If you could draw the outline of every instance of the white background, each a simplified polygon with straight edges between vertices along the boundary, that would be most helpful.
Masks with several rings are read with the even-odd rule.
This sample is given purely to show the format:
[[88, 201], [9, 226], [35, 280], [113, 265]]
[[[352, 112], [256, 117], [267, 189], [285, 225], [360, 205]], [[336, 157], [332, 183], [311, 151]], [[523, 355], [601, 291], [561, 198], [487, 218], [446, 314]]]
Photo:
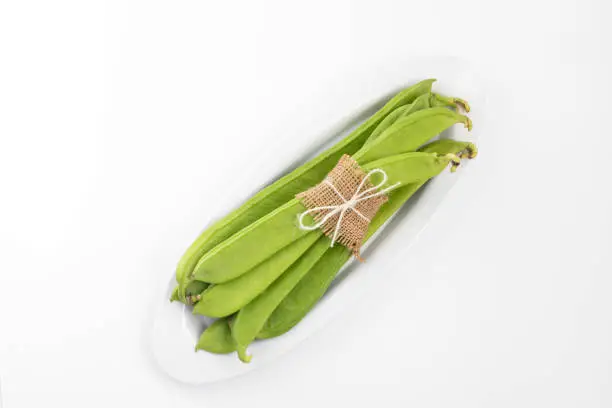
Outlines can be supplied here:
[[[609, 2], [603, 0], [527, 1], [268, 1], [216, 2], [194, 1], [39, 2], [14, 0], [0, 4], [0, 376], [3, 408], [43, 406], [253, 407], [372, 406], [399, 407], [608, 407], [612, 405], [612, 204], [609, 179], [612, 142], [608, 120], [612, 92], [610, 48]], [[145, 337], [150, 304], [166, 283], [179, 256], [213, 213], [242, 198], [244, 188], [253, 188], [280, 171], [278, 166], [257, 154], [267, 148], [293, 158], [313, 143], [310, 138], [387, 90], [376, 89], [368, 78], [382, 76], [415, 55], [458, 56], [468, 61], [481, 76], [488, 100], [474, 110], [482, 112], [480, 155], [405, 258], [405, 270], [385, 273], [363, 300], [278, 362], [237, 379], [194, 388], [171, 381], [152, 362]]]

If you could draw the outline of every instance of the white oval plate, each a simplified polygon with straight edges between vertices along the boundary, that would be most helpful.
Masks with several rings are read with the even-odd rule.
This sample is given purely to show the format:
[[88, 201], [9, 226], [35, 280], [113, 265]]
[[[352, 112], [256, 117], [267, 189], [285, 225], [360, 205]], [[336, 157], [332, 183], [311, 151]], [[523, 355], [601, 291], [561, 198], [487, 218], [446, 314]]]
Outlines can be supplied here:
[[[415, 238], [425, 227], [438, 206], [450, 191], [458, 177], [465, 176], [467, 165], [465, 160], [456, 173], [445, 172], [424, 186], [395, 216], [364, 248], [363, 254], [369, 261], [364, 264], [350, 263], [343, 268], [324, 296], [310, 313], [293, 329], [281, 337], [255, 342], [248, 348], [254, 359], [250, 364], [241, 363], [235, 354], [219, 355], [203, 352], [194, 352], [194, 346], [203, 330], [211, 323], [212, 319], [193, 315], [190, 308], [176, 302], [170, 303], [168, 299], [175, 284], [174, 273], [164, 292], [160, 292], [155, 307], [150, 341], [154, 358], [163, 371], [178, 381], [194, 384], [208, 383], [231, 378], [248, 372], [264, 365], [294, 348], [302, 341], [321, 328], [359, 297], [369, 285], [368, 279], [381, 271], [388, 270], [397, 265], [397, 251], [405, 258], [408, 248]], [[425, 78], [438, 78], [433, 90], [440, 93], [465, 98], [473, 106], [470, 116], [476, 124], [475, 130], [469, 133], [460, 126], [455, 126], [441, 137], [477, 142], [478, 124], [482, 122], [483, 95], [479, 79], [464, 61], [452, 58], [422, 58], [409, 60], [402, 64], [410, 77], [398, 79], [396, 89], [381, 89], [381, 95], [389, 95], [410, 84]], [[328, 142], [334, 141], [348, 133], [346, 131], [331, 136]], [[379, 100], [371, 108], [377, 108], [382, 104]], [[338, 117], [343, 117], [347, 112], [338, 112]], [[356, 117], [354, 126], [362, 119]]]

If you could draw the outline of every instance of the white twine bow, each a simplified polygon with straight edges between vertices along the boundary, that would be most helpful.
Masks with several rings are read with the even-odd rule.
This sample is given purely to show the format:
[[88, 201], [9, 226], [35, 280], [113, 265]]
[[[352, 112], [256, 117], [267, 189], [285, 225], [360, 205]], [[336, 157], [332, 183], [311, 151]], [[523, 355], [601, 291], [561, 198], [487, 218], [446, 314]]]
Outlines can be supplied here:
[[[329, 186], [339, 196], [343, 203], [338, 205], [322, 206], [312, 208], [300, 214], [299, 219], [299, 225], [302, 230], [315, 230], [325, 224], [330, 218], [339, 213], [340, 215], [337, 222], [330, 246], [333, 247], [338, 235], [344, 215], [349, 209], [355, 212], [356, 214], [369, 223], [371, 220], [355, 208], [358, 203], [384, 194], [389, 191], [398, 187], [402, 183], [398, 182], [380, 191], [376, 191], [386, 183], [388, 176], [382, 169], [373, 169], [363, 178], [353, 196], [348, 200], [344, 197], [332, 183], [326, 178], [323, 182]], [[323, 218], [313, 225], [305, 225], [303, 221], [306, 216], [322, 210], [332, 210], [323, 217]], [[360, 193], [360, 191], [366, 181], [374, 174], [380, 174], [384, 177], [378, 184]], [[368, 195], [372, 190], [377, 192]]]

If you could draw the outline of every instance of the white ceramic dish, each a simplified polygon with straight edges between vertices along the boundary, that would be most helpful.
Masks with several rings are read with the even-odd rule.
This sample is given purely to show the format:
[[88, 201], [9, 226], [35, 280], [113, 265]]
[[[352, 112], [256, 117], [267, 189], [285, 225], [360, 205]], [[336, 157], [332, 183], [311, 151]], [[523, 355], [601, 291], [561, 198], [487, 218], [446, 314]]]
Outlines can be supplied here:
[[[201, 351], [194, 353], [194, 346], [201, 333], [212, 320], [198, 316], [194, 316], [189, 308], [177, 302], [171, 303], [167, 300], [175, 283], [173, 274], [164, 292], [160, 292], [155, 306], [150, 341], [154, 358], [163, 371], [178, 381], [194, 384], [213, 382], [237, 376], [262, 366], [286, 353], [324, 326], [359, 297], [368, 286], [370, 278], [381, 271], [388, 270], [398, 265], [398, 251], [403, 258], [409, 254], [408, 246], [425, 227], [438, 206], [447, 195], [458, 178], [468, 174], [466, 160], [456, 173], [445, 172], [426, 185], [400, 211], [364, 248], [363, 254], [369, 261], [364, 264], [350, 263], [343, 268], [325, 295], [311, 312], [293, 330], [278, 338], [255, 342], [248, 349], [254, 357], [250, 364], [242, 364], [234, 353], [226, 355], [216, 355]], [[444, 94], [463, 97], [469, 101], [473, 110], [470, 114], [475, 124], [475, 130], [469, 133], [460, 126], [455, 126], [441, 137], [477, 142], [478, 125], [482, 119], [483, 95], [478, 77], [464, 62], [451, 58], [423, 58], [409, 60], [403, 64], [408, 77], [399, 79], [395, 89], [381, 89], [381, 95], [388, 95], [416, 81], [429, 77], [438, 78], [433, 90]], [[331, 135], [328, 143], [344, 136], [347, 132]], [[371, 108], [379, 108], [381, 101], [376, 101]], [[346, 112], [338, 112], [338, 118], [345, 117]], [[362, 119], [356, 117], [354, 126]]]

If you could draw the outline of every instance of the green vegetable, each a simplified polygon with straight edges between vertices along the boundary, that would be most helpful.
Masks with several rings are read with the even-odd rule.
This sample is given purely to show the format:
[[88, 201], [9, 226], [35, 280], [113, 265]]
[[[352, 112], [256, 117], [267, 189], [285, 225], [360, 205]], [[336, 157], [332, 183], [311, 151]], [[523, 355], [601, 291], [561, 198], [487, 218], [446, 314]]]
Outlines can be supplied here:
[[430, 143], [418, 150], [421, 152], [432, 153], [437, 153], [442, 155], [449, 154], [455, 154], [460, 157], [472, 159], [476, 157], [478, 152], [476, 146], [469, 142], [464, 142], [451, 139], [441, 139]]
[[221, 318], [212, 323], [203, 333], [200, 337], [195, 349], [196, 351], [203, 350], [218, 354], [225, 354], [230, 353], [236, 350], [235, 344], [231, 334], [228, 318]]
[[[209, 287], [209, 284], [205, 282], [195, 280], [190, 283], [187, 287], [185, 292], [188, 303], [193, 304], [199, 300], [200, 295], [203, 291]], [[177, 294], [178, 292], [178, 286], [177, 289]]]
[[177, 285], [173, 290], [171, 295], [170, 300], [173, 301], [179, 300], [178, 291], [179, 289]]
[[204, 231], [188, 249], [181, 259], [177, 267], [176, 276], [178, 287], [175, 298], [181, 301], [186, 302], [186, 290], [188, 286], [194, 279], [193, 272], [199, 260], [210, 250], [231, 236], [249, 225], [279, 206], [290, 200], [298, 193], [305, 190], [320, 181], [337, 162], [342, 154], [352, 154], [360, 148], [374, 129], [379, 125], [386, 115], [398, 107], [414, 101], [418, 96], [430, 92], [434, 79], [427, 79], [400, 92], [395, 96], [380, 110], [360, 126], [347, 137], [331, 148], [260, 191], [235, 210]]
[[[202, 349], [215, 353], [237, 352], [243, 363], [252, 360], [247, 353], [247, 346], [257, 338], [269, 338], [285, 333], [301, 321], [324, 294], [342, 266], [351, 258], [351, 251], [340, 244], [330, 248], [330, 241], [320, 230], [310, 231], [300, 229], [297, 224], [298, 215], [307, 210], [294, 196], [320, 182], [335, 165], [342, 154], [350, 154], [366, 172], [379, 169], [387, 173], [388, 185], [399, 183], [399, 187], [388, 192], [389, 200], [381, 208], [370, 224], [364, 241], [369, 240], [420, 187], [450, 164], [453, 172], [463, 158], [474, 158], [478, 150], [470, 143], [444, 139], [421, 146], [453, 124], [462, 123], [471, 130], [471, 120], [454, 110], [469, 111], [469, 106], [461, 99], [431, 93], [432, 80], [426, 80], [399, 93], [374, 115], [342, 141], [261, 191], [204, 232], [191, 246], [180, 261], [176, 274], [178, 284], [170, 299], [195, 304], [193, 313], [219, 318], [203, 332], [196, 346], [196, 350]], [[382, 175], [373, 173], [371, 182], [376, 185]]]
[[441, 105], [451, 106], [455, 107], [460, 106], [465, 113], [470, 112], [471, 109], [469, 105], [465, 100], [455, 97], [447, 97], [437, 94], [433, 96], [437, 99], [437, 102]]

